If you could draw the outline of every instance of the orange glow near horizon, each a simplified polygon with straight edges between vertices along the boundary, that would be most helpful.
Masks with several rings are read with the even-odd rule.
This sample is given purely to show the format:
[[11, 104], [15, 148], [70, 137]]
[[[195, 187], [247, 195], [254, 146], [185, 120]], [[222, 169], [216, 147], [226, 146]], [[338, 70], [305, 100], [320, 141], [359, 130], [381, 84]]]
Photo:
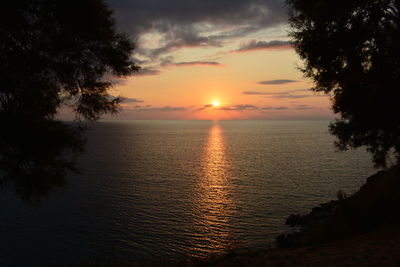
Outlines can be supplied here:
[[[168, 119], [211, 120], [280, 119], [326, 118], [332, 116], [329, 99], [313, 95], [312, 91], [305, 92], [304, 90], [313, 86], [302, 78], [302, 74], [294, 68], [299, 61], [293, 49], [256, 51], [245, 53], [218, 54], [218, 50], [211, 48], [192, 48], [193, 53], [179, 52], [174, 52], [180, 62], [192, 62], [195, 55], [203, 56], [206, 51], [211, 54], [219, 55], [218, 63], [225, 65], [224, 69], [211, 66], [202, 66], [183, 65], [179, 67], [159, 67], [160, 74], [146, 76], [134, 75], [116, 86], [112, 95], [120, 95], [127, 98], [131, 98], [134, 100], [123, 104], [123, 112], [113, 119]], [[296, 81], [290, 83], [262, 84], [263, 81], [286, 80]]]

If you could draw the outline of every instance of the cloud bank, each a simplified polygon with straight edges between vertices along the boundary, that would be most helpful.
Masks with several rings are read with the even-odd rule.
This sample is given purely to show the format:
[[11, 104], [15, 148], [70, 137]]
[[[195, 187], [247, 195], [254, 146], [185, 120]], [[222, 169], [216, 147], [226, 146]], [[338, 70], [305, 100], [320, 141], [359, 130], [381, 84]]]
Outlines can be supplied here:
[[157, 69], [151, 68], [141, 68], [141, 69], [133, 75], [138, 76], [150, 76], [157, 75], [161, 74], [161, 71]]
[[298, 82], [297, 80], [285, 79], [279, 79], [275, 80], [270, 80], [257, 82], [257, 84], [264, 85], [281, 85], [285, 84]]
[[142, 103], [145, 101], [141, 100], [134, 98], [126, 98], [126, 97], [123, 99], [123, 103]]
[[152, 107], [149, 105], [144, 107], [137, 105], [139, 106], [135, 106], [132, 110], [138, 112], [167, 112], [180, 111], [184, 111], [189, 110], [185, 107], [173, 107], [169, 106], [161, 107]]
[[234, 52], [245, 52], [261, 50], [278, 49], [290, 49], [291, 47], [291, 42], [289, 41], [274, 40], [269, 42], [252, 40], [252, 41], [242, 44], [238, 49], [233, 51]]
[[[119, 26], [133, 38], [138, 44], [137, 52], [141, 55], [150, 58], [157, 57], [184, 47], [198, 47], [221, 46], [224, 42], [233, 38], [246, 36], [247, 34], [274, 27], [285, 23], [287, 19], [286, 12], [283, 0], [185, 0], [137, 0], [133, 1], [123, 0], [109, 0], [109, 4], [114, 11], [114, 15]], [[155, 47], [150, 48], [141, 42], [146, 34], [157, 37], [159, 44]], [[267, 45], [262, 42], [256, 42], [249, 45], [258, 46]]]
[[181, 62], [171, 63], [173, 62], [163, 65], [166, 66], [207, 66], [217, 67], [221, 67], [225, 66], [217, 62], [205, 61], [191, 61], [189, 62]]
[[[278, 99], [298, 99], [303, 98], [322, 97], [326, 97], [326, 95], [319, 95], [314, 93], [309, 89], [294, 89], [296, 90], [291, 90], [279, 92], [269, 92], [249, 91], [243, 91], [242, 94], [245, 95], [255, 95], [259, 96], [270, 97]], [[302, 93], [303, 94], [298, 94], [298, 93]]]

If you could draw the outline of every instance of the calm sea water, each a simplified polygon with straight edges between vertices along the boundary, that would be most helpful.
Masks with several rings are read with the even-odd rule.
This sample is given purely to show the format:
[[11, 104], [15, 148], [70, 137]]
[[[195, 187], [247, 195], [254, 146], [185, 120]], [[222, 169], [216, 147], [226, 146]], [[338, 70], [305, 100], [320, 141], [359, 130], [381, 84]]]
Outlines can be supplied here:
[[117, 122], [101, 122], [90, 126], [87, 132], [88, 141], [85, 153], [78, 158], [80, 174], [68, 174], [66, 186], [53, 192], [37, 206], [31, 206], [17, 199], [9, 192], [1, 192], [0, 197], [0, 266], [46, 266], [54, 264], [72, 264], [90, 261], [107, 262], [145, 262], [163, 259], [177, 259], [188, 255], [201, 257], [235, 248], [248, 247], [261, 248], [272, 244], [276, 235], [288, 229], [283, 225], [286, 217], [292, 213], [304, 213], [315, 205], [334, 198], [338, 189], [350, 193], [358, 189], [373, 172], [369, 156], [364, 151], [334, 152], [333, 141], [327, 130], [328, 121], [123, 121]]

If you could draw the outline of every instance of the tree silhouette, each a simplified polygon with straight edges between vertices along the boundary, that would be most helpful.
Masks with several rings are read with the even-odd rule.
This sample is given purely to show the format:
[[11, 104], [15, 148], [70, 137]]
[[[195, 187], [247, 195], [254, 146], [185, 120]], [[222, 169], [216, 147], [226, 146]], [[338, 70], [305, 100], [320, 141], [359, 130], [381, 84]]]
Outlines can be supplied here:
[[76, 158], [79, 153], [83, 151], [84, 142], [83, 129], [57, 121], [49, 120], [33, 120], [26, 118], [24, 122], [21, 118], [17, 119], [10, 117], [2, 118], [2, 123], [7, 125], [0, 130], [0, 189], [8, 188], [14, 191], [18, 197], [27, 202], [34, 204], [40, 202], [43, 196], [48, 195], [53, 189], [61, 187], [66, 184], [64, 177], [67, 172], [77, 172], [75, 165]]
[[0, 185], [0, 189], [9, 188], [15, 191], [18, 196], [29, 202], [34, 202], [54, 188], [64, 185], [64, 174], [70, 171], [76, 171], [74, 163], [76, 155], [83, 150], [84, 138], [81, 126], [74, 124], [69, 125], [54, 120], [59, 108], [65, 105], [70, 106], [75, 112], [77, 119], [97, 120], [102, 114], [116, 112], [121, 98], [112, 96], [107, 92], [112, 86], [113, 77], [124, 77], [140, 69], [131, 61], [131, 54], [134, 46], [127, 36], [116, 29], [111, 10], [100, 0], [20, 0], [9, 1], [0, 8]]
[[297, 52], [305, 63], [302, 69], [305, 76], [314, 80], [316, 86], [313, 90], [332, 95], [334, 113], [340, 114], [340, 118], [330, 125], [330, 132], [337, 137], [336, 146], [342, 150], [366, 146], [368, 151], [372, 153], [374, 162], [376, 167], [386, 167], [388, 158], [392, 155], [396, 155], [398, 163], [400, 158], [400, 92], [399, 88], [400, 80], [400, 0], [357, 0], [353, 1], [293, 0], [286, 0], [289, 7], [289, 18], [294, 46]]
[[137, 71], [138, 67], [131, 60], [131, 53], [134, 47], [132, 43], [125, 34], [117, 31], [111, 10], [100, 0], [24, 0], [20, 1], [9, 1], [1, 7], [0, 15], [0, 112], [8, 114], [21, 116], [25, 115], [34, 118], [40, 118], [53, 119], [60, 105], [68, 105], [74, 110], [78, 119], [84, 118], [94, 120], [104, 113], [112, 113], [117, 111], [118, 103], [123, 99], [110, 96], [107, 91], [112, 87], [111, 75], [123, 77]]

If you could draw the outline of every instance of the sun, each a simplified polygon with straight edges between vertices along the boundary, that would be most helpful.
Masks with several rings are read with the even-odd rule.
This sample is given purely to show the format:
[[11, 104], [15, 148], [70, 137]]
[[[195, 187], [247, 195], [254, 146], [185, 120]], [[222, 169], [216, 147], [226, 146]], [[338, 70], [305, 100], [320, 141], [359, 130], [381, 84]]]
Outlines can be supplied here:
[[213, 101], [213, 105], [212, 103], [213, 107], [218, 107], [220, 104], [218, 100]]

